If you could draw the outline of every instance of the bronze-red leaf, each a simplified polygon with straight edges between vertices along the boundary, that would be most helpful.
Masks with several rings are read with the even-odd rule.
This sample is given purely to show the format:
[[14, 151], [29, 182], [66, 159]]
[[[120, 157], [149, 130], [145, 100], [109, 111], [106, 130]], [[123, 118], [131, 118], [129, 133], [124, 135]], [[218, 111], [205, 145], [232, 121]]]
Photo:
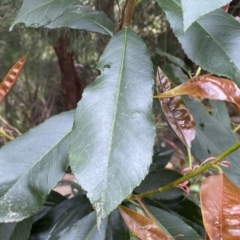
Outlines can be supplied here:
[[25, 55], [25, 56], [18, 60], [10, 70], [7, 74], [3, 80], [0, 85], [0, 103], [2, 102], [4, 98], [13, 86], [14, 85], [22, 70], [27, 58], [27, 55]]
[[240, 189], [229, 180], [224, 174], [209, 176], [202, 184], [200, 193], [201, 207], [205, 229], [206, 229], [209, 239], [213, 240], [226, 239], [236, 240], [240, 239]]
[[171, 237], [166, 234], [163, 230], [150, 219], [144, 216], [143, 215], [123, 206], [119, 206], [119, 210], [121, 215], [129, 229], [132, 232], [139, 238], [143, 240], [149, 239], [154, 240], [168, 240], [172, 239]]
[[240, 90], [234, 82], [228, 79], [217, 77], [210, 74], [206, 74], [208, 75], [203, 75], [195, 77], [187, 82], [180, 85], [172, 89], [157, 96], [157, 98], [175, 97], [182, 95], [188, 95], [197, 98], [205, 98], [219, 100], [223, 100], [233, 102], [240, 112]]
[[[175, 133], [183, 143], [186, 147], [191, 147], [191, 143], [194, 138], [195, 138], [196, 132], [195, 122], [192, 115], [191, 114], [181, 97], [177, 96], [176, 97], [170, 98], [163, 98], [159, 99], [162, 109], [170, 125]], [[157, 93], [162, 95], [165, 92], [171, 90], [174, 86], [160, 68], [158, 68], [156, 80]]]

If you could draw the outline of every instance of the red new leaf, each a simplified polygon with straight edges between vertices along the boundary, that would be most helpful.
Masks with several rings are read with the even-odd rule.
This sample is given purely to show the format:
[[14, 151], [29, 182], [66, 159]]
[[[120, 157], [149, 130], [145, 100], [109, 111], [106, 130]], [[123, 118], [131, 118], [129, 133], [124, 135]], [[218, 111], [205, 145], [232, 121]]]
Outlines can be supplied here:
[[151, 219], [147, 218], [141, 214], [138, 213], [132, 210], [122, 206], [119, 206], [119, 210], [121, 215], [129, 229], [132, 232], [139, 238], [143, 240], [147, 239], [156, 240], [168, 240], [172, 239], [171, 237], [166, 234], [163, 230], [161, 230], [159, 226], [154, 223]]
[[209, 239], [212, 240], [226, 239], [236, 240], [240, 239], [240, 189], [229, 180], [224, 174], [220, 174], [209, 177], [204, 181], [201, 187], [200, 197], [201, 203], [201, 207], [205, 229], [206, 229]]
[[[184, 102], [179, 96], [175, 96], [177, 97], [169, 98], [163, 98], [159, 99], [162, 109], [168, 121], [175, 133], [183, 143], [186, 147], [190, 147], [191, 145], [192, 140], [195, 138], [196, 132], [195, 126], [195, 122], [192, 116]], [[170, 82], [166, 76], [160, 68], [158, 68], [156, 80], [157, 93], [162, 95], [164, 92], [168, 91], [174, 87], [174, 85]]]
[[25, 55], [25, 56], [18, 60], [13, 67], [12, 67], [3, 80], [0, 85], [0, 104], [6, 95], [8, 93], [15, 83], [21, 72], [26, 61], [27, 57], [27, 55]]
[[210, 74], [195, 77], [187, 82], [180, 85], [172, 89], [157, 96], [157, 98], [175, 97], [181, 95], [189, 95], [196, 98], [205, 98], [219, 100], [223, 100], [233, 102], [240, 112], [240, 91], [236, 84], [232, 81], [228, 79], [217, 77]]

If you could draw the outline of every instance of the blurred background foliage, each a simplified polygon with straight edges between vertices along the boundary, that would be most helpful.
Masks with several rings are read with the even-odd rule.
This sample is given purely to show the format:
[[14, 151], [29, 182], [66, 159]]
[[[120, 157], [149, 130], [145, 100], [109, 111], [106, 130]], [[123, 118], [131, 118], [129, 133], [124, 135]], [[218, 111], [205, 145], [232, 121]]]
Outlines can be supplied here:
[[[57, 29], [53, 30], [26, 28], [23, 24], [19, 24], [9, 33], [9, 27], [21, 6], [22, 1], [16, 0], [1, 0], [0, 9], [0, 82], [12, 66], [19, 58], [28, 53], [28, 59], [23, 72], [17, 82], [13, 89], [8, 95], [0, 106], [0, 125], [18, 129], [22, 133], [30, 128], [35, 126], [51, 116], [60, 112], [74, 108], [81, 98], [84, 87], [93, 81], [95, 77], [99, 74], [96, 69], [97, 61], [109, 39], [108, 37], [87, 32], [68, 29]], [[184, 54], [179, 43], [173, 34], [163, 12], [157, 5], [156, 1], [152, 0], [145, 1], [139, 0], [136, 4], [136, 8], [133, 26], [134, 31], [138, 33], [146, 43], [153, 62], [155, 67], [160, 66], [164, 69], [174, 69], [173, 65], [169, 64], [166, 58], [162, 57], [155, 52], [155, 48], [159, 48], [163, 51], [185, 60], [192, 70], [195, 71], [195, 66]], [[102, 10], [114, 21], [116, 26], [125, 0], [116, 1], [112, 0], [86, 0], [81, 4], [88, 5], [97, 10]], [[239, 11], [238, 2], [232, 5], [232, 13]]]

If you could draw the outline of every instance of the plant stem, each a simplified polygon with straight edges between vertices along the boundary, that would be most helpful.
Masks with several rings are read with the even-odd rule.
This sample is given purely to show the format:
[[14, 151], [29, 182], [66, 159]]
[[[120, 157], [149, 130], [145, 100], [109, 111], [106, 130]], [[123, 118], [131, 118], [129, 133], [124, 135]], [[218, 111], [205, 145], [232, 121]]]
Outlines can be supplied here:
[[190, 147], [187, 147], [188, 161], [188, 167], [192, 168], [192, 158], [191, 151]]
[[240, 141], [238, 142], [226, 150], [216, 157], [216, 159], [207, 163], [203, 165], [197, 169], [184, 175], [184, 176], [169, 184], [160, 188], [146, 192], [146, 193], [136, 195], [132, 195], [132, 199], [136, 200], [151, 196], [168, 190], [178, 186], [180, 184], [184, 182], [209, 169], [218, 163], [229, 155], [235, 151], [239, 148], [240, 148]]
[[238, 131], [240, 128], [240, 124], [235, 128], [233, 130], [234, 133]]
[[0, 135], [4, 137], [9, 140], [13, 140], [14, 138], [9, 135], [1, 128], [0, 129]]
[[200, 66], [199, 66], [196, 72], [195, 77], [199, 76], [199, 75], [201, 71], [202, 70]]
[[135, 0], [126, 0], [126, 5], [124, 11], [123, 22], [122, 26], [125, 27], [129, 27], [133, 18], [135, 6]]

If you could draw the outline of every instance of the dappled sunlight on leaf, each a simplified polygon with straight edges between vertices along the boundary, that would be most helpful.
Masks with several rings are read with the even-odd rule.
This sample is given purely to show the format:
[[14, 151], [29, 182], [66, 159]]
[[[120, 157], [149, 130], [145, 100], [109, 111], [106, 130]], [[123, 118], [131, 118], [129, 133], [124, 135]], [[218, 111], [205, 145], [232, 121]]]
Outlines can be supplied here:
[[[192, 141], [195, 137], [196, 133], [195, 126], [195, 122], [192, 116], [184, 102], [179, 96], [177, 96], [173, 98], [164, 98], [159, 99], [162, 109], [170, 125], [176, 134], [185, 146], [190, 147]], [[157, 75], [156, 79], [157, 93], [163, 95], [165, 91], [166, 92], [169, 92], [174, 86], [168, 79], [161, 69], [159, 68], [158, 67]]]
[[166, 234], [163, 230], [161, 230], [159, 226], [150, 219], [147, 218], [141, 214], [122, 206], [119, 206], [119, 210], [126, 224], [129, 228], [137, 237], [141, 239], [162, 240], [168, 240], [172, 239], [171, 237]]
[[25, 56], [18, 60], [14, 65], [9, 71], [3, 80], [0, 85], [0, 103], [2, 102], [4, 98], [13, 86], [18, 78], [22, 70], [27, 58], [27, 55], [25, 55]]
[[161, 98], [170, 97], [175, 97], [181, 95], [188, 95], [192, 96], [196, 98], [205, 98], [219, 100], [223, 100], [228, 101], [234, 103], [240, 112], [240, 90], [235, 83], [228, 79], [217, 77], [210, 74], [206, 74], [208, 75], [204, 75], [198, 76], [193, 78], [187, 82], [180, 85], [172, 89], [157, 96], [157, 97]]
[[230, 181], [224, 174], [220, 174], [209, 177], [203, 182], [201, 189], [200, 195], [202, 211], [203, 218], [205, 227], [210, 239], [212, 240], [227, 239], [236, 240], [240, 238], [240, 192], [239, 188]]

